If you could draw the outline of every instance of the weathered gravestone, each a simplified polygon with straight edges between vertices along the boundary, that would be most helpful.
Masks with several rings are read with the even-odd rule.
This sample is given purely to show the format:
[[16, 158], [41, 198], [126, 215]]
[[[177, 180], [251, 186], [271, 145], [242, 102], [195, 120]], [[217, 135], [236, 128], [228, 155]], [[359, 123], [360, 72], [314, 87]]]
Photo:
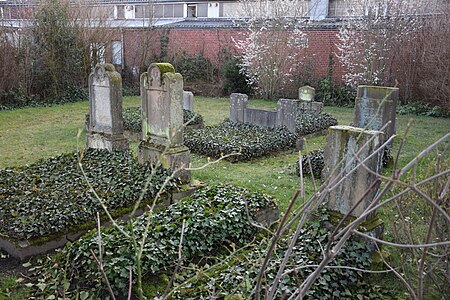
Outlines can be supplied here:
[[299, 88], [299, 99], [303, 101], [314, 101], [315, 94], [315, 90], [313, 87], [309, 86], [304, 86]]
[[128, 142], [123, 133], [122, 98], [122, 81], [121, 77], [112, 64], [98, 64], [89, 77], [89, 98], [90, 104], [89, 121], [87, 125], [87, 148], [106, 149], [111, 151], [128, 149]]
[[183, 109], [185, 110], [192, 111], [193, 113], [194, 109], [194, 96], [192, 92], [187, 91], [183, 91]]
[[[395, 134], [396, 130], [396, 109], [399, 91], [399, 88], [371, 86], [362, 85], [357, 88], [357, 95], [355, 103], [355, 111], [353, 125], [357, 127], [370, 129], [371, 130], [381, 130], [385, 133], [383, 137], [384, 141], [385, 141]], [[388, 124], [385, 129], [381, 129], [387, 124]]]
[[301, 111], [310, 112], [315, 112], [319, 113], [322, 111], [323, 107], [323, 103], [314, 101], [315, 95], [315, 89], [312, 87], [308, 86], [304, 86], [299, 88], [299, 98], [300, 102], [298, 103], [298, 107]]
[[245, 120], [245, 111], [247, 108], [248, 100], [248, 96], [245, 94], [236, 93], [232, 93], [230, 96], [230, 120], [233, 122], [244, 122]]
[[[330, 126], [327, 138], [327, 143], [324, 152], [324, 161], [325, 165], [322, 174], [322, 178], [329, 178], [336, 183], [343, 179], [335, 188], [328, 191], [325, 200], [330, 211], [337, 213], [339, 221], [344, 216], [348, 214], [353, 217], [360, 217], [372, 202], [379, 188], [379, 181], [376, 180], [376, 175], [371, 172], [379, 173], [381, 170], [381, 153], [377, 150], [381, 144], [383, 133], [379, 131], [369, 130], [348, 126]], [[380, 236], [383, 228], [378, 226], [381, 222], [375, 212], [365, 218], [366, 225], [368, 231], [372, 231], [372, 234]], [[352, 209], [364, 195], [363, 199], [352, 211]], [[359, 162], [364, 160], [364, 166]], [[358, 159], [355, 156], [357, 153]]]
[[141, 163], [148, 162], [156, 165], [159, 161], [166, 168], [177, 172], [176, 177], [180, 178], [184, 183], [190, 182], [190, 171], [182, 169], [189, 167], [190, 161], [190, 154], [189, 150], [183, 143], [183, 78], [181, 74], [175, 72], [174, 68], [171, 64], [165, 63], [154, 63], [149, 66], [148, 71], [141, 75], [142, 134], [142, 140], [138, 148], [138, 158]]

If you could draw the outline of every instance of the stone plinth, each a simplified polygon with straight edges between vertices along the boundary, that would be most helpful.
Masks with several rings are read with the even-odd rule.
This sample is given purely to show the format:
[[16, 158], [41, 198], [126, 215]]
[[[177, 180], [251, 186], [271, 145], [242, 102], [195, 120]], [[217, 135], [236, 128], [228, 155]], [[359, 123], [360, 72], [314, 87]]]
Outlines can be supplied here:
[[395, 134], [396, 130], [396, 109], [399, 91], [399, 88], [371, 86], [361, 85], [363, 86], [358, 86], [357, 93], [357, 97], [355, 103], [355, 111], [353, 125], [357, 127], [373, 130], [380, 130], [386, 123], [391, 122], [383, 131], [385, 134], [383, 138], [385, 141]]
[[[378, 184], [375, 185], [360, 204], [351, 212], [349, 211], [366, 192], [376, 179], [376, 176], [366, 169], [367, 167], [374, 172], [379, 173], [381, 168], [381, 153], [376, 154], [364, 163], [366, 167], [360, 165], [354, 154], [361, 150], [358, 156], [361, 161], [365, 159], [370, 155], [375, 152], [380, 145], [383, 133], [379, 131], [369, 130], [348, 126], [330, 126], [327, 138], [327, 143], [324, 152], [324, 160], [325, 164], [322, 174], [322, 178], [326, 179], [330, 177], [337, 182], [342, 178], [347, 177], [339, 185], [327, 194], [326, 199], [329, 209], [338, 212], [343, 215], [349, 214], [354, 217], [359, 217], [370, 204], [375, 195], [378, 190]], [[368, 219], [375, 217], [374, 213]], [[351, 172], [355, 167], [355, 171]], [[363, 148], [366, 143], [368, 144]]]
[[121, 77], [112, 64], [98, 64], [89, 77], [89, 99], [90, 103], [89, 122], [87, 125], [87, 148], [106, 149], [111, 151], [128, 149], [128, 142], [123, 133], [122, 98], [122, 81]]
[[300, 111], [300, 113], [304, 112], [317, 113], [321, 113], [323, 108], [323, 104], [322, 102], [308, 101], [304, 101], [300, 100], [298, 104], [298, 108]]
[[[139, 162], [144, 163], [149, 162], [156, 165], [160, 163], [165, 167], [173, 171], [177, 171], [181, 168], [188, 167], [190, 160], [190, 153], [187, 147], [183, 146], [183, 78], [180, 73], [176, 73], [172, 65], [167, 63], [154, 63], [149, 66], [148, 71], [141, 75], [141, 95], [142, 117], [142, 140], [139, 146], [138, 153], [138, 158]], [[180, 177], [185, 183], [190, 181], [190, 171], [182, 171]]]
[[194, 109], [194, 96], [192, 92], [184, 91], [183, 92], [183, 109], [185, 110], [192, 111], [193, 113]]
[[245, 111], [247, 107], [248, 100], [248, 96], [245, 94], [236, 93], [232, 93], [230, 96], [230, 120], [233, 122], [244, 122], [245, 120]]

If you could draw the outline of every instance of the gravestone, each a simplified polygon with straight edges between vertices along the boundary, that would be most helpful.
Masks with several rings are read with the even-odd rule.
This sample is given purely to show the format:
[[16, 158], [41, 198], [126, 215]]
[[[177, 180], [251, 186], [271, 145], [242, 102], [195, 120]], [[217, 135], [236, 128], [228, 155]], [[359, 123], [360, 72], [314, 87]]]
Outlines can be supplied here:
[[128, 142], [123, 133], [122, 98], [122, 81], [121, 77], [112, 64], [98, 64], [89, 77], [89, 100], [90, 104], [89, 121], [87, 125], [87, 148], [106, 149], [109, 151], [122, 150], [128, 150]]
[[315, 94], [315, 90], [313, 87], [309, 86], [304, 86], [299, 88], [299, 99], [303, 101], [314, 101]]
[[323, 107], [323, 103], [314, 101], [315, 97], [315, 89], [312, 87], [308, 86], [304, 86], [300, 88], [299, 89], [299, 107], [300, 112], [309, 112], [318, 113], [322, 112]]
[[[330, 126], [327, 138], [327, 143], [324, 152], [324, 168], [322, 172], [322, 178], [326, 178], [330, 177], [338, 182], [342, 178], [347, 177], [337, 187], [327, 193], [326, 198], [329, 210], [338, 212], [343, 215], [349, 214], [354, 217], [359, 217], [370, 204], [378, 190], [379, 183], [376, 184], [367, 194], [363, 201], [351, 212], [349, 211], [360, 198], [376, 180], [376, 176], [368, 170], [378, 173], [381, 171], [381, 151], [374, 155], [364, 163], [365, 167], [361, 165], [353, 155], [359, 151], [358, 156], [361, 162], [376, 151], [381, 144], [383, 133], [379, 131], [369, 130], [348, 126]], [[375, 215], [371, 215], [368, 219], [375, 217]]]
[[385, 124], [389, 123], [383, 131], [385, 133], [383, 137], [385, 141], [395, 134], [396, 130], [396, 109], [399, 91], [399, 88], [383, 87], [360, 85], [357, 90], [357, 95], [355, 103], [355, 111], [353, 125], [357, 127], [370, 129], [371, 130], [381, 130]]
[[142, 128], [142, 139], [138, 149], [138, 160], [142, 163], [149, 162], [155, 165], [160, 162], [165, 168], [177, 172], [177, 176], [182, 182], [186, 183], [190, 182], [190, 171], [181, 169], [189, 167], [190, 161], [190, 154], [189, 150], [183, 143], [183, 78], [181, 74], [176, 73], [172, 65], [167, 63], [154, 63], [149, 66], [148, 71], [141, 75], [141, 84]]
[[298, 112], [298, 108], [300, 104], [300, 101], [295, 99], [279, 99], [277, 103], [277, 109], [276, 126], [285, 126], [290, 132], [295, 133], [296, 131], [295, 120], [297, 116]]
[[186, 110], [193, 112], [194, 110], [194, 96], [192, 92], [187, 91], [183, 91], [183, 109]]
[[232, 93], [230, 96], [230, 120], [233, 122], [244, 122], [245, 120], [245, 111], [247, 107], [248, 101], [248, 96], [245, 94], [236, 93]]

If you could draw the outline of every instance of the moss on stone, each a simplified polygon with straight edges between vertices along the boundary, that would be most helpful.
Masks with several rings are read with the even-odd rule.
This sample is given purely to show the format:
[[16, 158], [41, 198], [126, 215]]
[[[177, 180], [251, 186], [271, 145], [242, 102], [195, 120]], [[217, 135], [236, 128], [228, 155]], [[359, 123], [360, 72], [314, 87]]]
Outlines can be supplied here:
[[155, 65], [160, 70], [161, 74], [168, 73], [175, 73], [175, 69], [172, 64], [168, 63], [156, 63], [152, 65]]

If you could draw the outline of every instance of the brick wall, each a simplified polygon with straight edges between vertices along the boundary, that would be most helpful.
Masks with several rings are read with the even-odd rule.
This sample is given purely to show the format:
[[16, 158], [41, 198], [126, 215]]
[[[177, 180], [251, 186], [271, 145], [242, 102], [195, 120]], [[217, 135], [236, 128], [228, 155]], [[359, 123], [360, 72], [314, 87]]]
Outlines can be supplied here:
[[[232, 55], [240, 54], [234, 46], [233, 38], [239, 39], [244, 37], [247, 31], [234, 29], [220, 29], [209, 28], [205, 29], [159, 29], [151, 31], [140, 29], [123, 29], [122, 32], [117, 32], [110, 37], [111, 40], [121, 40], [123, 34], [124, 48], [124, 65], [130, 68], [134, 67], [138, 68], [147, 65], [153, 61], [154, 57], [159, 57], [161, 53], [161, 40], [166, 40], [167, 50], [167, 56], [171, 58], [185, 52], [189, 54], [201, 54], [215, 64], [219, 64], [219, 57], [225, 48]], [[336, 45], [337, 41], [337, 29], [312, 29], [310, 30], [305, 30], [308, 38], [308, 47], [306, 51], [306, 58], [312, 67], [314, 72], [317, 77], [323, 77], [328, 75], [330, 67], [330, 55], [333, 59], [334, 65], [332, 76], [337, 80], [341, 80], [342, 68], [334, 54], [337, 50]], [[107, 52], [107, 61], [109, 61], [110, 50], [108, 47]]]

